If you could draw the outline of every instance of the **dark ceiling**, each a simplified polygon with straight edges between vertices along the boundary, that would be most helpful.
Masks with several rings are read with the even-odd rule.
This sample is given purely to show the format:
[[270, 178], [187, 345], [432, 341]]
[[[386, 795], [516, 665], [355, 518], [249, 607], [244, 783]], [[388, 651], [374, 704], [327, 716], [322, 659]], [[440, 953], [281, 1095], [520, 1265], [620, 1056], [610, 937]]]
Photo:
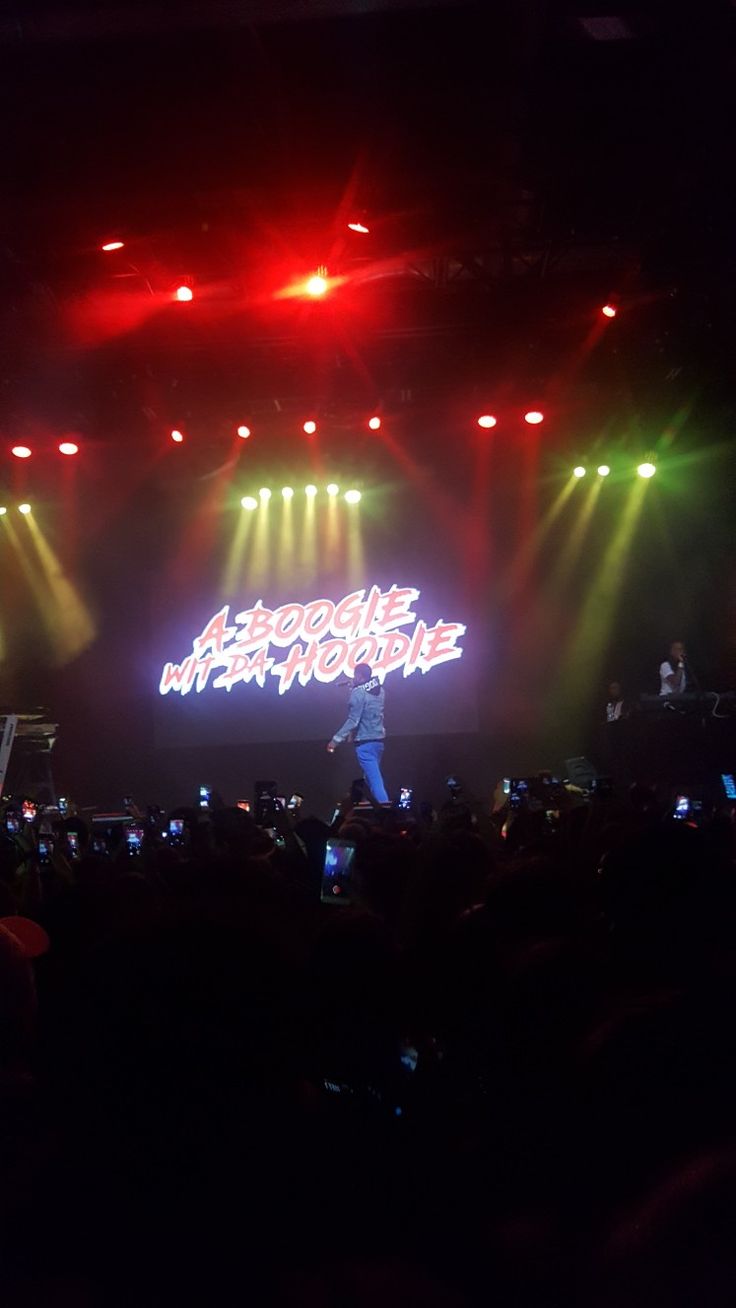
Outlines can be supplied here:
[[[513, 0], [492, 4], [207, 3], [94, 5], [26, 3], [0, 25], [0, 104], [5, 127], [0, 218], [0, 420], [9, 432], [30, 421], [93, 426], [127, 387], [132, 411], [162, 413], [168, 388], [190, 386], [189, 406], [217, 404], [208, 378], [240, 405], [317, 396], [355, 397], [421, 393], [423, 385], [479, 387], [515, 371], [520, 382], [548, 380], [586, 336], [586, 315], [611, 294], [631, 309], [611, 359], [609, 344], [595, 352], [578, 384], [658, 391], [679, 377], [687, 387], [717, 386], [729, 359], [733, 283], [733, 8], [725, 2], [689, 7], [641, 3], [624, 16], [597, 15], [575, 0]], [[272, 300], [283, 282], [321, 263], [347, 279], [330, 309]], [[185, 277], [196, 287], [196, 302], [185, 310], [168, 302], [172, 288]], [[116, 263], [99, 253], [99, 244], [114, 234], [127, 243]], [[370, 223], [370, 237], [349, 237], [345, 222], [358, 212]]]

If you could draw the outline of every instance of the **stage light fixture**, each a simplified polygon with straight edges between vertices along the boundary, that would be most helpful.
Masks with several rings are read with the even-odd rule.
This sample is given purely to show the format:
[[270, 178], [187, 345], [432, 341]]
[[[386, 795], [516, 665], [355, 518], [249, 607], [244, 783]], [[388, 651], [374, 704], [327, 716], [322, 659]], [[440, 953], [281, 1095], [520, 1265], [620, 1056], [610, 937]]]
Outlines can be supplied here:
[[283, 487], [281, 492], [282, 496], [285, 501], [290, 501], [294, 496], [294, 492], [293, 488], [289, 486]]
[[178, 302], [188, 302], [192, 301], [194, 297], [192, 288], [186, 285], [181, 285], [176, 289], [175, 298]]
[[327, 494], [331, 497], [337, 496], [339, 492], [339, 488], [337, 484], [333, 483], [327, 484], [326, 490]]
[[7, 512], [7, 508], [4, 506], [0, 506], [0, 516], [4, 516]]
[[322, 274], [315, 274], [309, 278], [305, 284], [305, 292], [312, 298], [320, 298], [324, 296], [328, 289], [328, 281]]
[[318, 492], [316, 485], [310, 484], [305, 487], [305, 495], [311, 499], [315, 498]]
[[259, 496], [262, 502], [267, 502], [270, 500], [272, 493], [270, 489], [266, 487], [264, 487], [259, 490]]
[[104, 252], [112, 252], [124, 248], [124, 243], [121, 241], [111, 241], [101, 245], [101, 250]]
[[482, 414], [477, 420], [478, 426], [484, 429], [492, 429], [497, 423], [496, 417], [490, 414]]
[[573, 470], [573, 475], [577, 478], [583, 478], [586, 474], [586, 469], [581, 465], [577, 465]]
[[21, 445], [12, 446], [11, 454], [17, 458], [24, 459], [31, 457], [32, 452], [29, 447]]
[[18, 506], [19, 512], [24, 515], [27, 515], [31, 513], [31, 505], [27, 503], [23, 503]]
[[315, 433], [317, 429], [317, 423], [313, 420], [306, 420], [303, 425], [303, 430], [307, 435], [311, 435]]
[[64, 441], [59, 444], [58, 449], [61, 454], [67, 456], [71, 456], [76, 455], [79, 451], [79, 447], [75, 442], [69, 441]]
[[170, 433], [171, 440], [176, 443], [182, 443], [184, 439], [184, 435], [180, 430], [176, 429], [172, 429]]
[[369, 234], [369, 228], [358, 220], [347, 224], [350, 231], [361, 234]]
[[617, 311], [616, 307], [613, 305], [608, 303], [602, 306], [601, 312], [605, 317], [611, 319], [615, 318]]
[[255, 510], [258, 506], [258, 502], [256, 498], [252, 496], [244, 496], [241, 500], [241, 506], [245, 509], [250, 511]]
[[610, 473], [610, 466], [603, 464], [597, 468], [598, 475], [602, 477], [607, 477]]
[[378, 431], [381, 427], [381, 418], [376, 415], [369, 419], [368, 424], [369, 429], [373, 431]]
[[251, 436], [251, 431], [248, 426], [243, 424], [237, 427], [237, 435], [242, 439], [247, 439]]
[[645, 479], [648, 479], [654, 476], [656, 472], [656, 465], [652, 462], [646, 461], [637, 466], [637, 472], [639, 476]]
[[532, 410], [526, 412], [524, 416], [524, 421], [530, 425], [538, 425], [542, 423], [544, 419], [542, 411]]
[[351, 505], [358, 504], [361, 499], [361, 492], [356, 489], [351, 489], [346, 492], [344, 497], [346, 502]]

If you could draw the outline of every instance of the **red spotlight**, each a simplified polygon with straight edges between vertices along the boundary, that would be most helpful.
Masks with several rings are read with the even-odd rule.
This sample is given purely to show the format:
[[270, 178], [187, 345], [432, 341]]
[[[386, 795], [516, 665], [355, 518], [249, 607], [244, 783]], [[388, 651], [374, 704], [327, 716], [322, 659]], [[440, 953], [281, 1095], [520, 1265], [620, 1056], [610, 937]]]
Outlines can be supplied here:
[[32, 452], [29, 447], [21, 445], [17, 445], [12, 448], [11, 452], [15, 457], [23, 459], [31, 457]]
[[307, 435], [311, 435], [315, 433], [317, 429], [316, 422], [312, 420], [307, 420], [303, 425], [303, 430]]
[[368, 426], [370, 430], [375, 431], [380, 430], [381, 426], [381, 418], [377, 415], [370, 418], [368, 422]]
[[245, 439], [249, 438], [251, 434], [250, 428], [246, 425], [239, 425], [237, 428], [237, 434], [239, 438]]
[[186, 285], [181, 285], [176, 289], [175, 298], [178, 302], [188, 302], [193, 300], [193, 292], [192, 288]]
[[479, 426], [484, 429], [491, 429], [497, 424], [497, 420], [495, 416], [489, 414], [485, 414], [480, 416], [477, 420]]
[[356, 233], [363, 234], [369, 234], [369, 228], [359, 221], [349, 222], [347, 225], [350, 230]]
[[69, 441], [62, 441], [58, 447], [59, 451], [62, 455], [71, 456], [76, 455], [79, 451], [79, 447], [75, 442]]
[[606, 304], [602, 307], [601, 311], [604, 316], [612, 320], [617, 314], [617, 310], [615, 306], [610, 304]]
[[328, 281], [322, 274], [315, 274], [308, 279], [304, 287], [306, 294], [313, 298], [319, 298], [325, 295], [328, 289]]
[[540, 424], [545, 420], [542, 411], [532, 410], [526, 412], [524, 416], [524, 421], [531, 425], [536, 425]]
[[124, 248], [124, 243], [121, 241], [111, 241], [101, 245], [101, 250], [104, 252], [112, 252]]
[[172, 442], [178, 443], [182, 443], [184, 439], [183, 433], [177, 429], [172, 429], [170, 434]]

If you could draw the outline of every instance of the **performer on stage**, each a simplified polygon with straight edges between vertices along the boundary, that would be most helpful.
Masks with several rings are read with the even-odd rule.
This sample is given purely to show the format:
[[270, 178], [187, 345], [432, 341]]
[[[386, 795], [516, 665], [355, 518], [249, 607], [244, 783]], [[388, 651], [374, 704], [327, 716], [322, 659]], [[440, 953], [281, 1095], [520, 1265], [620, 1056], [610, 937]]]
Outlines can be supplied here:
[[327, 745], [328, 752], [333, 753], [339, 744], [351, 737], [355, 745], [356, 755], [369, 790], [375, 802], [381, 804], [389, 803], [389, 799], [381, 773], [381, 759], [383, 754], [385, 737], [384, 716], [385, 693], [377, 677], [373, 677], [371, 667], [366, 664], [357, 664], [355, 671], [354, 687], [350, 696], [348, 718]]
[[608, 699], [606, 705], [606, 722], [610, 723], [618, 721], [628, 716], [628, 713], [623, 696], [621, 685], [618, 681], [612, 681], [608, 687]]
[[677, 640], [670, 645], [669, 658], [660, 664], [660, 696], [674, 696], [682, 694], [686, 690], [688, 683], [688, 678], [686, 666], [686, 652], [684, 642]]

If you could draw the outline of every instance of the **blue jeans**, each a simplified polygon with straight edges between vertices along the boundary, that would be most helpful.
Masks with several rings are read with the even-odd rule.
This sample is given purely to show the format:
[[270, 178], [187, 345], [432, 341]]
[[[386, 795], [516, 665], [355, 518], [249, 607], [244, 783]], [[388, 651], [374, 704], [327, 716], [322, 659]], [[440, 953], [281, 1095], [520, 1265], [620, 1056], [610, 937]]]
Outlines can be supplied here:
[[383, 741], [370, 741], [355, 744], [356, 755], [369, 790], [375, 802], [380, 803], [387, 803], [389, 799], [381, 773], [380, 764], [384, 749]]

